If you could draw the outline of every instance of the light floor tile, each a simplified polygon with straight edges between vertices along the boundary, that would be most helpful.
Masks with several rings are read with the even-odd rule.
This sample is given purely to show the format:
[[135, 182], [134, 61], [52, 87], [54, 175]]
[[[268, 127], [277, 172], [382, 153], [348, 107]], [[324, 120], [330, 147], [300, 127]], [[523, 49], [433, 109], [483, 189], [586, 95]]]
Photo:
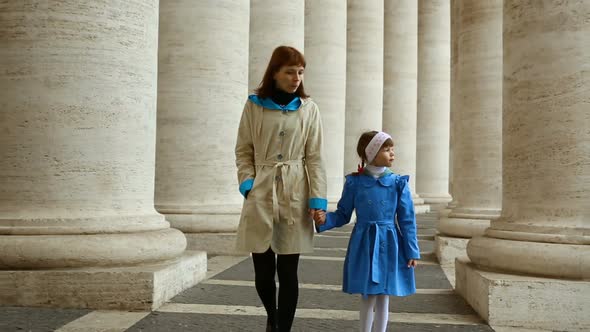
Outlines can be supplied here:
[[151, 312], [137, 312], [115, 311], [93, 311], [63, 326], [54, 332], [123, 332], [148, 315]]
[[[249, 306], [237, 306], [197, 304], [168, 303], [157, 310], [160, 312], [181, 313], [204, 314], [240, 315], [257, 316], [266, 316], [266, 312], [263, 307]], [[464, 325], [477, 325], [482, 324], [481, 319], [474, 315], [433, 314], [415, 313], [390, 313], [389, 318], [389, 322], [408, 323], [437, 324]], [[357, 320], [359, 319], [359, 311], [317, 309], [297, 309], [296, 317], [303, 318]]]
[[[233, 286], [252, 287], [256, 287], [253, 281], [232, 280], [210, 279], [203, 282], [201, 284], [220, 285]], [[343, 286], [337, 285], [314, 284], [299, 284], [299, 288], [302, 289], [328, 290], [341, 291]], [[416, 294], [441, 295], [453, 295], [456, 293], [451, 289], [417, 289]]]

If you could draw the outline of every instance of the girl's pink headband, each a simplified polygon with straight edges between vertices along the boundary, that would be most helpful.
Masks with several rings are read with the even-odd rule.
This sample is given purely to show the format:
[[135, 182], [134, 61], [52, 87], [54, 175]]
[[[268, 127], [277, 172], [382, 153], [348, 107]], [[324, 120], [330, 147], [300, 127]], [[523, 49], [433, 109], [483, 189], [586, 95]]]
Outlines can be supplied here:
[[391, 139], [390, 135], [384, 132], [378, 132], [371, 140], [365, 149], [365, 154], [367, 158], [367, 163], [370, 164], [374, 159], [383, 144], [387, 139]]

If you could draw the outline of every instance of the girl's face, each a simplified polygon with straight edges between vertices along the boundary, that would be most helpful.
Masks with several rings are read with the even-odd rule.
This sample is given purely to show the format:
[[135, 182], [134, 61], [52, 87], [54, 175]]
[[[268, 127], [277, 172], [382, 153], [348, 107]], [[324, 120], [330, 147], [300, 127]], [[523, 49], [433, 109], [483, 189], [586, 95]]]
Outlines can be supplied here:
[[394, 160], [395, 159], [394, 146], [382, 146], [381, 148], [375, 157], [371, 165], [381, 167], [385, 166], [386, 167], [391, 167]]
[[292, 65], [290, 66], [282, 66], [279, 71], [275, 73], [273, 77], [276, 83], [276, 87], [284, 91], [289, 93], [293, 93], [297, 90], [303, 79], [304, 71], [304, 67], [297, 65]]

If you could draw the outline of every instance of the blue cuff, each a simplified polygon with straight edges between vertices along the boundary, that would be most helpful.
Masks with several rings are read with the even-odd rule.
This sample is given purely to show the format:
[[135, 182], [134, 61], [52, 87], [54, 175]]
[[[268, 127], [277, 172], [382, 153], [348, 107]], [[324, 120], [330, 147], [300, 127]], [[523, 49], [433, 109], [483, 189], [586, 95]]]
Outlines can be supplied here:
[[327, 211], [327, 200], [322, 198], [310, 198], [309, 201], [309, 207], [312, 209], [320, 209], [326, 211]]
[[254, 179], [247, 179], [240, 184], [239, 189], [240, 193], [245, 197], [246, 197], [246, 192], [252, 189], [254, 183]]
[[320, 233], [326, 231], [326, 223], [325, 223], [322, 225], [316, 226], [314, 225], [317, 232], [318, 233]]

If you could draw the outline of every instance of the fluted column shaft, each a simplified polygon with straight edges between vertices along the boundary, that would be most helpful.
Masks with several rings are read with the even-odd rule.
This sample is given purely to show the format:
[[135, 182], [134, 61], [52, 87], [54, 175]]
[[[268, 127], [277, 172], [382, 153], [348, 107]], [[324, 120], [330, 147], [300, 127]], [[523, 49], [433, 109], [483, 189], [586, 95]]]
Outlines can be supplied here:
[[346, 78], [346, 2], [339, 0], [305, 0], [305, 55], [307, 63], [305, 74], [305, 83], [306, 91], [312, 95], [312, 99], [319, 105], [324, 127], [324, 141], [327, 160], [327, 193], [329, 202], [334, 203], [339, 199], [343, 186], [344, 152], [345, 112]]
[[449, 193], [449, 159], [450, 107], [450, 4], [449, 0], [420, 0], [418, 12], [418, 104], [417, 127], [417, 177], [416, 190], [426, 203], [447, 203], [451, 201]]
[[417, 2], [385, 0], [384, 59], [383, 130], [391, 134], [395, 142], [396, 159], [393, 168], [400, 174], [409, 174], [411, 188], [415, 188], [416, 157], [417, 81]]
[[[415, 192], [416, 158], [417, 99], [417, 62], [418, 6], [417, 2], [413, 2], [393, 0], [385, 0], [384, 5], [385, 14], [384, 23], [384, 66], [383, 111], [383, 130], [391, 134], [395, 143], [396, 160], [392, 168], [397, 174], [410, 174], [410, 188]], [[428, 207], [423, 205], [424, 201], [415, 193], [413, 195], [415, 207], [423, 212], [427, 211]]]
[[248, 85], [251, 92], [258, 87], [261, 81], [273, 50], [280, 45], [292, 46], [304, 53], [304, 12], [305, 0], [250, 0], [250, 13], [249, 68], [249, 72]]
[[346, 109], [345, 152], [344, 173], [349, 173], [355, 171], [360, 160], [356, 151], [356, 147], [360, 136], [366, 130], [382, 130], [383, 92], [383, 45], [384, 23], [384, 4], [382, 0], [348, 0], [347, 35], [347, 65], [346, 88]]
[[456, 100], [451, 103], [457, 108], [453, 110], [453, 160], [454, 188], [453, 199], [457, 202], [448, 217], [442, 219], [439, 225], [439, 231], [446, 235], [461, 237], [470, 237], [474, 235], [481, 235], [492, 219], [499, 217], [501, 202], [501, 170], [502, 72], [502, 4], [500, 0], [483, 2], [474, 0], [455, 0], [457, 7], [457, 58], [454, 86]]
[[[173, 226], [187, 233], [236, 232], [242, 199], [238, 191], [233, 150], [236, 138], [234, 134], [237, 130], [240, 116], [247, 94], [249, 3], [239, 0], [230, 0], [195, 2], [190, 0], [176, 1], [165, 0], [161, 2], [160, 27], [158, 97], [158, 126], [156, 172], [156, 208], [167, 217]], [[199, 246], [189, 236], [189, 247], [196, 249], [212, 249], [206, 242]]]
[[479, 266], [522, 274], [578, 279], [590, 277], [590, 165], [587, 161], [590, 154], [589, 78], [590, 24], [586, 17], [590, 10], [590, 3], [583, 0], [558, 3], [505, 0], [503, 12], [504, 67], [503, 124], [503, 159], [502, 214], [500, 219], [493, 221], [485, 237], [472, 238], [467, 249], [470, 259]]
[[450, 52], [451, 56], [450, 63], [451, 68], [450, 77], [451, 82], [450, 87], [450, 123], [449, 146], [449, 192], [452, 197], [452, 201], [448, 203], [446, 209], [442, 210], [440, 215], [448, 215], [451, 209], [456, 206], [457, 196], [457, 192], [461, 189], [455, 186], [455, 180], [454, 165], [458, 162], [457, 157], [457, 153], [455, 153], [456, 138], [455, 134], [456, 130], [455, 127], [457, 123], [455, 118], [458, 108], [459, 92], [457, 84], [457, 75], [458, 61], [460, 56], [458, 50], [458, 33], [460, 20], [459, 7], [461, 0], [450, 0], [451, 12], [451, 48]]
[[130, 265], [173, 258], [183, 253], [186, 241], [181, 232], [173, 229], [153, 207], [154, 171], [156, 120], [156, 89], [158, 2], [147, 0], [130, 2], [110, 1], [82, 5], [76, 1], [51, 6], [42, 1], [34, 1], [35, 6], [18, 2], [6, 4], [0, 14], [0, 160], [0, 269], [40, 269], [44, 268]]

